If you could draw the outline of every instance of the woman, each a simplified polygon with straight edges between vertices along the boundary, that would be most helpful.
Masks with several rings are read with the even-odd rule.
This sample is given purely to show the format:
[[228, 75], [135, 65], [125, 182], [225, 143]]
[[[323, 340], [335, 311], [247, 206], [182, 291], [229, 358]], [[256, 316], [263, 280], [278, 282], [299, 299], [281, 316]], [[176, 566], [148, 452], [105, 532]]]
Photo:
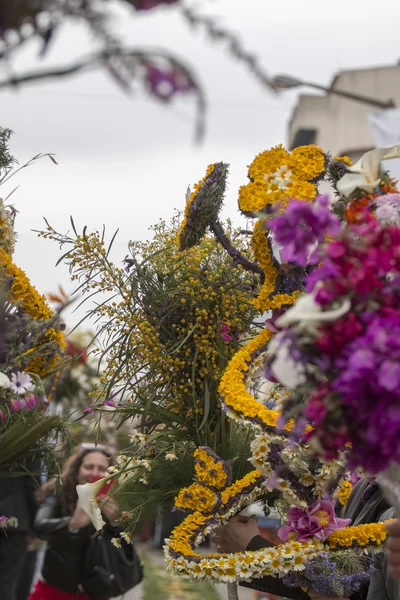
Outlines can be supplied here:
[[[84, 552], [90, 538], [95, 532], [88, 517], [80, 507], [77, 500], [76, 485], [88, 483], [106, 476], [110, 461], [110, 456], [104, 447], [86, 445], [70, 458], [64, 467], [61, 489], [59, 495], [54, 495], [55, 481], [47, 483], [42, 489], [43, 494], [47, 496], [37, 513], [34, 524], [34, 532], [38, 538], [46, 540], [48, 544], [41, 576], [28, 600], [107, 600], [103, 598], [90, 598], [85, 594], [81, 584], [83, 577]], [[114, 524], [118, 514], [113, 500], [106, 496], [100, 500], [100, 506], [107, 528], [111, 529], [113, 536], [118, 536], [119, 528]]]

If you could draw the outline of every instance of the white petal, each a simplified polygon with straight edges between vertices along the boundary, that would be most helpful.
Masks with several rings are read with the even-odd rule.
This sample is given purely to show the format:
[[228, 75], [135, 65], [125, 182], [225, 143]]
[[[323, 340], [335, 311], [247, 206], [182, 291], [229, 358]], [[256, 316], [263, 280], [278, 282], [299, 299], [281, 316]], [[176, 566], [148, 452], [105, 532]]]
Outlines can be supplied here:
[[381, 161], [396, 158], [400, 158], [400, 143], [390, 147], [378, 148], [365, 153], [355, 165], [349, 168], [351, 172], [346, 174], [340, 179], [336, 185], [337, 190], [343, 195], [347, 197], [356, 189], [359, 188], [367, 192], [372, 192], [379, 182], [379, 169]]
[[105, 477], [94, 483], [87, 483], [83, 485], [77, 485], [76, 488], [78, 496], [78, 500], [81, 507], [90, 519], [92, 523], [97, 531], [101, 530], [105, 524], [96, 498], [97, 495], [104, 485], [105, 481]]
[[276, 379], [284, 386], [290, 389], [294, 389], [306, 380], [299, 364], [295, 362], [289, 353], [287, 347], [283, 346], [278, 352], [274, 361], [271, 365], [271, 371]]
[[351, 169], [353, 171], [361, 171], [367, 173], [376, 180], [379, 172], [379, 167], [382, 160], [392, 159], [400, 157], [400, 144], [396, 144], [392, 146], [374, 149], [364, 154], [361, 158]]
[[337, 191], [343, 196], [348, 197], [358, 188], [370, 193], [374, 190], [379, 183], [380, 179], [373, 179], [368, 177], [363, 173], [347, 173], [337, 182], [336, 187]]
[[11, 384], [10, 380], [6, 374], [2, 372], [0, 372], [0, 387], [4, 389], [9, 389]]
[[314, 294], [304, 294], [297, 300], [295, 304], [282, 315], [276, 322], [279, 327], [285, 327], [297, 323], [306, 328], [312, 328], [320, 322], [333, 321], [339, 318], [348, 312], [351, 306], [351, 301], [347, 298], [344, 299], [341, 305], [337, 308], [325, 311], [322, 311], [322, 307], [315, 300]]

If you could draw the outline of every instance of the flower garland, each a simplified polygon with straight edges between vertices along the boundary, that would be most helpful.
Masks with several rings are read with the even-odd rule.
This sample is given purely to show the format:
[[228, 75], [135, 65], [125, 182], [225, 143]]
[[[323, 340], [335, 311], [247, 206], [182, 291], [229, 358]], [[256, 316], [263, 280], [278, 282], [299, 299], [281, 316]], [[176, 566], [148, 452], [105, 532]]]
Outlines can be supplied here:
[[279, 412], [275, 410], [271, 410], [256, 401], [252, 395], [247, 391], [245, 383], [245, 372], [248, 371], [251, 360], [254, 353], [262, 348], [271, 338], [273, 333], [266, 329], [264, 329], [253, 339], [236, 353], [229, 363], [221, 379], [219, 387], [219, 391], [222, 397], [221, 401], [223, 410], [227, 413], [229, 417], [241, 421], [249, 421], [258, 426], [264, 428], [274, 429], [277, 424], [279, 416]]
[[[171, 538], [167, 540], [164, 549], [167, 568], [186, 578], [201, 579], [218, 582], [232, 582], [263, 577], [268, 575], [282, 577], [291, 573], [305, 570], [308, 559], [317, 557], [321, 551], [333, 553], [361, 549], [363, 553], [380, 551], [387, 536], [386, 524], [389, 522], [356, 526], [334, 531], [324, 542], [316, 537], [309, 537], [301, 542], [292, 540], [272, 548], [268, 547], [255, 552], [249, 551], [233, 554], [211, 554], [205, 557], [194, 550], [196, 545], [200, 544], [210, 532], [227, 522], [229, 518], [262, 496], [266, 486], [260, 471], [253, 471], [221, 492], [219, 509], [205, 504], [200, 496], [192, 503], [193, 498], [182, 506], [181, 493], [176, 502], [176, 506], [194, 511], [172, 532]], [[196, 451], [202, 458], [207, 469], [202, 471], [203, 484], [194, 483], [204, 490], [215, 481], [215, 465], [224, 463], [207, 448], [203, 447]], [[321, 519], [326, 514], [321, 510]]]
[[189, 218], [192, 206], [201, 190], [210, 176], [211, 176], [215, 169], [216, 165], [213, 163], [208, 166], [205, 176], [199, 182], [194, 185], [194, 190], [190, 195], [187, 200], [185, 209], [184, 214], [184, 218], [179, 229], [177, 237], [178, 247], [182, 249], [182, 237], [186, 231], [189, 223]]
[[[39, 294], [26, 275], [24, 271], [15, 265], [10, 257], [3, 248], [0, 248], [0, 265], [4, 270], [5, 276], [11, 279], [11, 283], [9, 295], [12, 302], [21, 304], [25, 312], [31, 317], [36, 320], [48, 320], [54, 317], [54, 313], [48, 305], [44, 296]], [[53, 356], [48, 360], [42, 356], [33, 357], [27, 369], [27, 371], [43, 376], [51, 370], [61, 358], [62, 351], [65, 346], [65, 339], [62, 331], [51, 326], [46, 332], [40, 345], [53, 344], [57, 350]], [[28, 349], [27, 355], [37, 353], [38, 347]], [[0, 276], [3, 280], [4, 275]]]
[[285, 206], [288, 198], [295, 197], [300, 200], [311, 201], [316, 197], [316, 181], [325, 173], [325, 153], [318, 147], [313, 145], [297, 147], [292, 153], [287, 152], [281, 144], [258, 155], [249, 167], [249, 173], [250, 183], [240, 188], [239, 193], [239, 206], [241, 211], [245, 213], [253, 213], [263, 210], [269, 205], [280, 202]]

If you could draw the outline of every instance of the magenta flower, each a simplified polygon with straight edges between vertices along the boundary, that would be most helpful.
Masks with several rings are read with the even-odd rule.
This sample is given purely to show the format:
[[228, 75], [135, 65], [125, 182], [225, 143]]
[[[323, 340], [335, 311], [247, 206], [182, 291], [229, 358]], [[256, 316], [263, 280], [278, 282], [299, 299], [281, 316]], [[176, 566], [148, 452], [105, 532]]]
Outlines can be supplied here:
[[146, 84], [151, 94], [152, 94], [162, 101], [168, 102], [177, 94], [191, 92], [194, 88], [193, 84], [183, 71], [176, 67], [174, 68], [170, 67], [163, 69], [153, 64], [146, 64]]
[[19, 412], [22, 408], [22, 406], [21, 402], [16, 399], [12, 399], [10, 403], [11, 407], [11, 412]]
[[285, 542], [289, 539], [293, 537], [300, 542], [306, 541], [309, 537], [316, 537], [323, 541], [327, 539], [331, 533], [348, 525], [351, 523], [351, 519], [341, 519], [336, 517], [332, 501], [318, 500], [305, 509], [291, 508], [288, 512], [288, 524], [278, 530], [278, 534], [281, 540]]
[[180, 0], [127, 0], [129, 3], [133, 5], [136, 9], [137, 10], [150, 10], [160, 5], [165, 4], [169, 5], [177, 2]]
[[0, 419], [5, 422], [7, 419], [7, 414], [2, 410], [0, 410]]
[[220, 328], [220, 333], [223, 339], [228, 342], [232, 341], [232, 338], [230, 334], [230, 328], [228, 324], [223, 322], [222, 321]]
[[86, 406], [86, 407], [83, 411], [82, 415], [94, 414], [95, 412], [92, 407], [88, 406]]
[[104, 400], [104, 404], [105, 406], [114, 407], [116, 406], [114, 399], [109, 399], [105, 401]]
[[289, 202], [285, 213], [272, 219], [269, 224], [275, 242], [283, 248], [280, 252], [282, 259], [288, 262], [295, 262], [303, 267], [309, 264], [316, 264], [320, 258], [320, 251], [319, 244], [324, 241], [325, 234], [336, 235], [341, 229], [339, 218], [330, 211], [329, 197], [325, 194], [317, 197], [316, 201], [312, 204], [294, 199]]

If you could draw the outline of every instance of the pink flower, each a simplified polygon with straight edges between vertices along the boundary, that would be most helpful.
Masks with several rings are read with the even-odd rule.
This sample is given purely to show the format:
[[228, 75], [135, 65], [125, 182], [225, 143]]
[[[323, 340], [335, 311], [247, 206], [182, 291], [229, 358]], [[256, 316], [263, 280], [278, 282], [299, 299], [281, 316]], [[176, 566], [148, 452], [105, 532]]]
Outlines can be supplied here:
[[301, 542], [305, 541], [310, 537], [316, 537], [323, 541], [327, 539], [331, 533], [348, 525], [351, 523], [351, 519], [340, 519], [336, 517], [332, 501], [318, 500], [305, 509], [291, 508], [288, 512], [288, 524], [278, 530], [278, 534], [281, 540], [285, 542], [293, 536], [297, 541]]
[[222, 321], [220, 328], [220, 333], [223, 339], [228, 342], [232, 341], [232, 337], [228, 334], [230, 333], [230, 328], [228, 324], [223, 322]]
[[12, 399], [10, 403], [11, 405], [11, 412], [18, 412], [21, 410], [22, 406], [21, 402], [16, 399]]

